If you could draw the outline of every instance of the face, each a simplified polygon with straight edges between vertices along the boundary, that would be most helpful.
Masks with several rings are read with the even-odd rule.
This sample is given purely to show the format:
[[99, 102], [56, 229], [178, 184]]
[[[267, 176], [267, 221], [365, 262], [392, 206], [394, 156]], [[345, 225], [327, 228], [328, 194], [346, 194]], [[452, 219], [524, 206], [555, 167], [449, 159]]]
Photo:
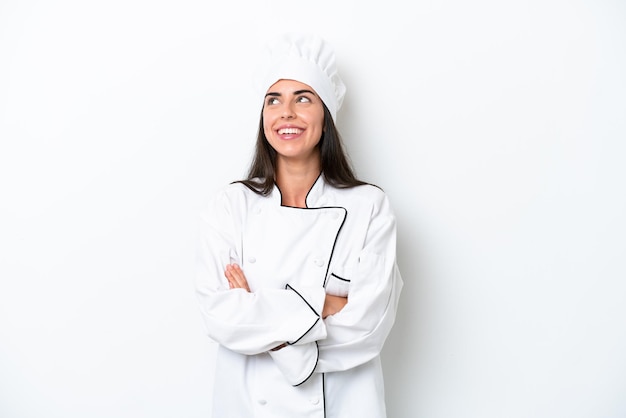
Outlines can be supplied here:
[[324, 113], [322, 101], [310, 86], [294, 80], [280, 80], [269, 88], [266, 94], [263, 110], [263, 126], [265, 135], [269, 143], [277, 153], [279, 158], [303, 160], [318, 159], [318, 151], [316, 147], [319, 142], [323, 132]]

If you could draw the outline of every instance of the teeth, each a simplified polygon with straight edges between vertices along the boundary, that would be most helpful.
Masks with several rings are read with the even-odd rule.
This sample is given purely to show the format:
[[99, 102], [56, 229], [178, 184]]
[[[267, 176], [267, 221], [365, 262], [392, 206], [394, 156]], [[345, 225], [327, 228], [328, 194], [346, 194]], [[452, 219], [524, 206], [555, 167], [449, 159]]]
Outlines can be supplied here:
[[303, 131], [301, 129], [295, 128], [283, 128], [285, 129], [281, 129], [277, 132], [281, 135], [286, 134], [299, 134]]

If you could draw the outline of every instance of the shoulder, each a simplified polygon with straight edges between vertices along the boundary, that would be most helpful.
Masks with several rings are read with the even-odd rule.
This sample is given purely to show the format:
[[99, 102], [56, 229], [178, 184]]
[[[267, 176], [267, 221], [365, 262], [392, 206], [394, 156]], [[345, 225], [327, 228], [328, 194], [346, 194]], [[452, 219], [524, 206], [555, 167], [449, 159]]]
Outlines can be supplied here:
[[229, 184], [223, 185], [212, 191], [209, 196], [207, 204], [205, 208], [209, 213], [222, 211], [231, 212], [235, 210], [239, 211], [248, 206], [250, 202], [265, 198], [251, 189], [241, 182], [234, 182]]
[[333, 193], [337, 196], [336, 200], [354, 209], [357, 208], [371, 211], [372, 213], [384, 211], [385, 212], [392, 212], [388, 196], [382, 188], [372, 184], [366, 184], [348, 188], [338, 188], [332, 187]]
[[386, 193], [378, 186], [371, 184], [365, 184], [347, 188], [340, 188], [329, 186], [338, 197], [353, 199], [362, 203], [368, 202], [372, 203], [384, 200], [387, 198]]
[[214, 192], [213, 197], [215, 199], [238, 200], [236, 199], [248, 199], [254, 197], [262, 198], [262, 195], [245, 184], [239, 181], [237, 181], [224, 185], [220, 187]]

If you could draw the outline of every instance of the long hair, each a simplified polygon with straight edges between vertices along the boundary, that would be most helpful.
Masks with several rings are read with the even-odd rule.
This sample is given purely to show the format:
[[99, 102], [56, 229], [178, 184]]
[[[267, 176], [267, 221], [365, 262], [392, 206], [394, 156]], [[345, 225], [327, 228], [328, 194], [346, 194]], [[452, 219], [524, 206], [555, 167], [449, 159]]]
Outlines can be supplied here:
[[[324, 128], [322, 136], [317, 146], [320, 150], [321, 170], [326, 181], [333, 186], [340, 188], [348, 188], [368, 184], [358, 179], [343, 147], [341, 137], [335, 125], [332, 116], [324, 104]], [[245, 180], [238, 180], [258, 194], [266, 196], [272, 191], [275, 182], [276, 160], [276, 152], [269, 143], [264, 132], [262, 111], [261, 113], [254, 155]]]

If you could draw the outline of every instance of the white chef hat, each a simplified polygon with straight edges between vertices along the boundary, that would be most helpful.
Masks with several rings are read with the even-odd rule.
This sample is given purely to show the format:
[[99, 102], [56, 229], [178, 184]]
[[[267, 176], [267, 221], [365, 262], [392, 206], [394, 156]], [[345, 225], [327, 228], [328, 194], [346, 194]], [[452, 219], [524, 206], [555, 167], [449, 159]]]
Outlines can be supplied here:
[[289, 79], [298, 81], [312, 87], [322, 100], [336, 122], [336, 115], [342, 104], [346, 89], [345, 85], [339, 76], [336, 67], [334, 50], [325, 40], [315, 34], [307, 34], [287, 33], [273, 39], [267, 44], [262, 57], [261, 70], [256, 80], [257, 87], [264, 98], [268, 88], [280, 79]]

